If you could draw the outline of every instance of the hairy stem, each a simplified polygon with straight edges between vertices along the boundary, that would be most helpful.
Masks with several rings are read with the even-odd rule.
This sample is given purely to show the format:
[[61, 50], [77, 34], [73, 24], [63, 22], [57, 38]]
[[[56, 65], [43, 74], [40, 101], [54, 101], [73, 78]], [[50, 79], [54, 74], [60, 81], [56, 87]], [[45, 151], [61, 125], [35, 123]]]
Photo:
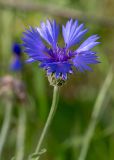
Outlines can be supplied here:
[[39, 140], [34, 154], [39, 154], [39, 156], [39, 157], [35, 158], [36, 159], [34, 160], [39, 159], [40, 156], [41, 146], [46, 135], [50, 125], [52, 121], [56, 111], [58, 102], [59, 94], [59, 87], [55, 86], [54, 85], [53, 98], [51, 108], [46, 122], [44, 128], [42, 132]]

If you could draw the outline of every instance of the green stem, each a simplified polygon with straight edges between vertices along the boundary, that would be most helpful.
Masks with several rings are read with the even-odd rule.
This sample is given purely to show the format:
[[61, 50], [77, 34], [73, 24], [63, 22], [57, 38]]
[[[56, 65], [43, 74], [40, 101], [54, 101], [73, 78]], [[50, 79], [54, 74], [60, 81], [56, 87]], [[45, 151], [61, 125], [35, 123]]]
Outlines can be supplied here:
[[10, 124], [12, 112], [12, 103], [9, 101], [7, 101], [6, 106], [5, 114], [3, 124], [1, 129], [0, 138], [0, 159], [1, 159], [3, 148], [7, 137]]
[[39, 154], [41, 149], [41, 146], [45, 137], [51, 123], [55, 114], [57, 107], [59, 95], [59, 87], [55, 86], [54, 85], [53, 97], [51, 109], [50, 111], [46, 122], [44, 128], [42, 132], [38, 143], [34, 154]]
[[57, 108], [58, 98], [58, 94], [59, 96], [58, 91], [58, 87], [56, 86], [55, 85], [53, 95], [53, 99], [51, 109], [46, 122], [43, 130], [40, 138], [38, 144], [36, 148], [35, 153], [39, 153], [40, 149], [41, 146], [47, 132], [53, 118]]
[[19, 117], [18, 124], [17, 137], [16, 152], [16, 160], [23, 160], [24, 156], [24, 144], [25, 138], [26, 124], [26, 115], [24, 106], [21, 106], [19, 109]]
[[112, 69], [110, 69], [108, 74], [103, 84], [99, 93], [95, 104], [93, 109], [92, 116], [90, 122], [90, 123], [87, 130], [82, 143], [82, 146], [80, 154], [78, 160], [85, 160], [87, 155], [88, 150], [90, 145], [91, 140], [95, 130], [95, 128], [97, 124], [98, 120], [102, 107], [104, 101], [106, 97], [107, 92], [111, 84], [113, 78], [113, 74]]

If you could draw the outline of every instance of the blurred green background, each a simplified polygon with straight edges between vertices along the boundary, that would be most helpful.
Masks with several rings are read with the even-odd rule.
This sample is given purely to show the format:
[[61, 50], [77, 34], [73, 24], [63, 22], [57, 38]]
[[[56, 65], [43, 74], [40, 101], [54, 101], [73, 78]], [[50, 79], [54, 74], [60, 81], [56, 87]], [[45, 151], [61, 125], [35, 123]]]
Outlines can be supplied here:
[[[76, 73], [70, 77], [66, 84], [61, 89], [58, 109], [44, 143], [44, 147], [46, 147], [47, 151], [41, 158], [45, 160], [77, 160], [79, 156], [81, 147], [82, 139], [86, 131], [91, 120], [91, 116], [93, 108], [102, 85], [111, 65], [113, 65], [114, 53], [114, 0], [39, 0], [6, 0], [4, 1], [0, 1], [0, 76], [2, 77], [9, 74], [18, 79], [20, 76], [17, 75], [10, 72], [9, 67], [12, 58], [11, 47], [14, 41], [21, 43], [22, 32], [29, 26], [38, 26], [41, 21], [45, 21], [47, 19], [55, 19], [60, 25], [65, 24], [68, 18], [78, 18], [80, 22], [84, 22], [86, 27], [90, 29], [87, 35], [96, 34], [100, 35], [101, 44], [94, 49], [99, 53], [101, 63], [97, 65], [92, 66], [94, 72]], [[33, 64], [26, 64], [21, 74], [21, 79], [22, 79], [25, 85], [27, 94], [27, 101], [24, 105], [26, 114], [27, 115], [25, 145], [25, 156], [24, 160], [26, 160], [28, 155], [34, 151], [36, 145], [50, 108], [52, 97], [53, 88], [49, 84], [45, 72], [40, 69], [37, 63]], [[114, 85], [113, 81], [104, 98], [98, 121], [90, 145], [86, 159], [89, 160], [114, 160]], [[15, 151], [18, 120], [19, 115], [18, 110], [23, 104], [15, 100], [13, 103], [13, 112], [8, 136], [4, 148], [1, 160], [10, 160], [15, 155]], [[0, 106], [0, 125], [2, 126], [5, 108], [1, 99]], [[23, 55], [23, 59], [25, 59], [25, 55]]]

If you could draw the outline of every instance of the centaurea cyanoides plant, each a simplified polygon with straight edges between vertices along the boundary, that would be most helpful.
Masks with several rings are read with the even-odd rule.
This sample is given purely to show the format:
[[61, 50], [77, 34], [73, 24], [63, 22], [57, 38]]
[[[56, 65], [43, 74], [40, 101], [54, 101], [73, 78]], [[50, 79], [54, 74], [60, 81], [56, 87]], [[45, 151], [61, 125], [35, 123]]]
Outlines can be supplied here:
[[[6, 76], [0, 78], [0, 95], [4, 101], [5, 105], [5, 109], [6, 109], [5, 111], [3, 123], [0, 131], [0, 159], [2, 159], [2, 155], [3, 151], [6, 141], [8, 134], [8, 133], [10, 126], [12, 114], [13, 104], [12, 99], [13, 101], [13, 94], [16, 90], [17, 92], [17, 88], [15, 84], [17, 84], [15, 79], [11, 76], [10, 75], [6, 75]], [[14, 42], [12, 45], [11, 52], [13, 53], [13, 57], [11, 63], [9, 67], [11, 71], [16, 72], [21, 70], [22, 69], [21, 52], [22, 54], [21, 46], [17, 43]]]
[[75, 49], [71, 49], [76, 45], [80, 45], [79, 44], [83, 39], [85, 34], [87, 33], [88, 29], [84, 29], [84, 24], [80, 24], [79, 25], [78, 20], [73, 21], [71, 18], [66, 24], [62, 26], [62, 34], [64, 42], [64, 46], [62, 48], [58, 43], [59, 29], [59, 25], [57, 25], [55, 20], [51, 21], [47, 19], [46, 23], [42, 22], [40, 27], [34, 27], [36, 28], [31, 27], [23, 33], [23, 46], [25, 47], [25, 51], [29, 57], [27, 60], [29, 63], [37, 61], [40, 62], [40, 67], [44, 69], [45, 70], [49, 80], [50, 84], [54, 86], [54, 91], [52, 105], [50, 112], [42, 133], [37, 148], [36, 146], [35, 157], [40, 157], [41, 145], [45, 136], [54, 114], [57, 106], [58, 96], [58, 91], [61, 85], [67, 80], [68, 76], [68, 75], [73, 73], [74, 69], [76, 69], [81, 72], [86, 71], [86, 70], [90, 71], [92, 70], [89, 65], [92, 64], [96, 64], [100, 61], [98, 61], [98, 57], [96, 52], [91, 49], [100, 43], [96, 41], [100, 38], [96, 35], [93, 35], [87, 38], [80, 46]]
[[[15, 78], [11, 76], [12, 79], [11, 84], [12, 98], [11, 100], [13, 100], [15, 97], [18, 101], [20, 105], [20, 106], [18, 110], [19, 113], [17, 129], [16, 146], [15, 158], [14, 156], [12, 159], [20, 160], [23, 160], [24, 156], [25, 140], [26, 124], [26, 115], [25, 108], [23, 107], [26, 103], [27, 101], [27, 97], [24, 83], [23, 82], [20, 78], [21, 78], [21, 73], [23, 70], [22, 52], [22, 47], [20, 43], [14, 42], [12, 45], [12, 60], [10, 65], [10, 69], [14, 74], [15, 72], [16, 77], [17, 78]], [[12, 103], [13, 105], [13, 102]]]
[[10, 69], [10, 70], [16, 72], [21, 71], [23, 66], [22, 63], [22, 59], [21, 55], [22, 57], [22, 52], [21, 45], [15, 42], [12, 44], [12, 48], [13, 58], [11, 62]]

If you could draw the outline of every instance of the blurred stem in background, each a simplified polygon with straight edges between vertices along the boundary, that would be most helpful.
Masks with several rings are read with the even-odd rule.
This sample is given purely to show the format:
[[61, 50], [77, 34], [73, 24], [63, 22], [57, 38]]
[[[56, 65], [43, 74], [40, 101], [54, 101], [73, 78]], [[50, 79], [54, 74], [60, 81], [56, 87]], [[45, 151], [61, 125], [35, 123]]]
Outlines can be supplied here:
[[95, 128], [97, 124], [99, 117], [99, 116], [101, 112], [102, 107], [104, 100], [106, 97], [107, 92], [110, 86], [113, 79], [113, 75], [112, 68], [110, 68], [106, 78], [103, 84], [96, 100], [93, 110], [91, 118], [90, 123], [86, 132], [84, 138], [82, 142], [82, 146], [80, 154], [78, 160], [85, 160], [87, 155], [88, 150], [91, 142], [92, 137], [94, 134]]
[[59, 94], [59, 87], [58, 86], [54, 86], [53, 97], [52, 104], [48, 117], [43, 130], [42, 132], [36, 148], [35, 153], [33, 153], [30, 159], [33, 160], [38, 160], [40, 157], [45, 151], [45, 149], [43, 149], [42, 151], [41, 146], [46, 135], [50, 125], [52, 121], [56, 111], [58, 102]]
[[20, 106], [19, 111], [18, 127], [17, 132], [17, 137], [16, 152], [16, 158], [14, 159], [19, 160], [23, 160], [24, 158], [24, 146], [25, 138], [26, 124], [26, 117], [25, 106]]
[[3, 124], [0, 132], [0, 160], [2, 155], [4, 145], [7, 139], [8, 131], [10, 126], [12, 111], [12, 104], [11, 100], [6, 100], [6, 104], [5, 109], [6, 107], [4, 118]]

